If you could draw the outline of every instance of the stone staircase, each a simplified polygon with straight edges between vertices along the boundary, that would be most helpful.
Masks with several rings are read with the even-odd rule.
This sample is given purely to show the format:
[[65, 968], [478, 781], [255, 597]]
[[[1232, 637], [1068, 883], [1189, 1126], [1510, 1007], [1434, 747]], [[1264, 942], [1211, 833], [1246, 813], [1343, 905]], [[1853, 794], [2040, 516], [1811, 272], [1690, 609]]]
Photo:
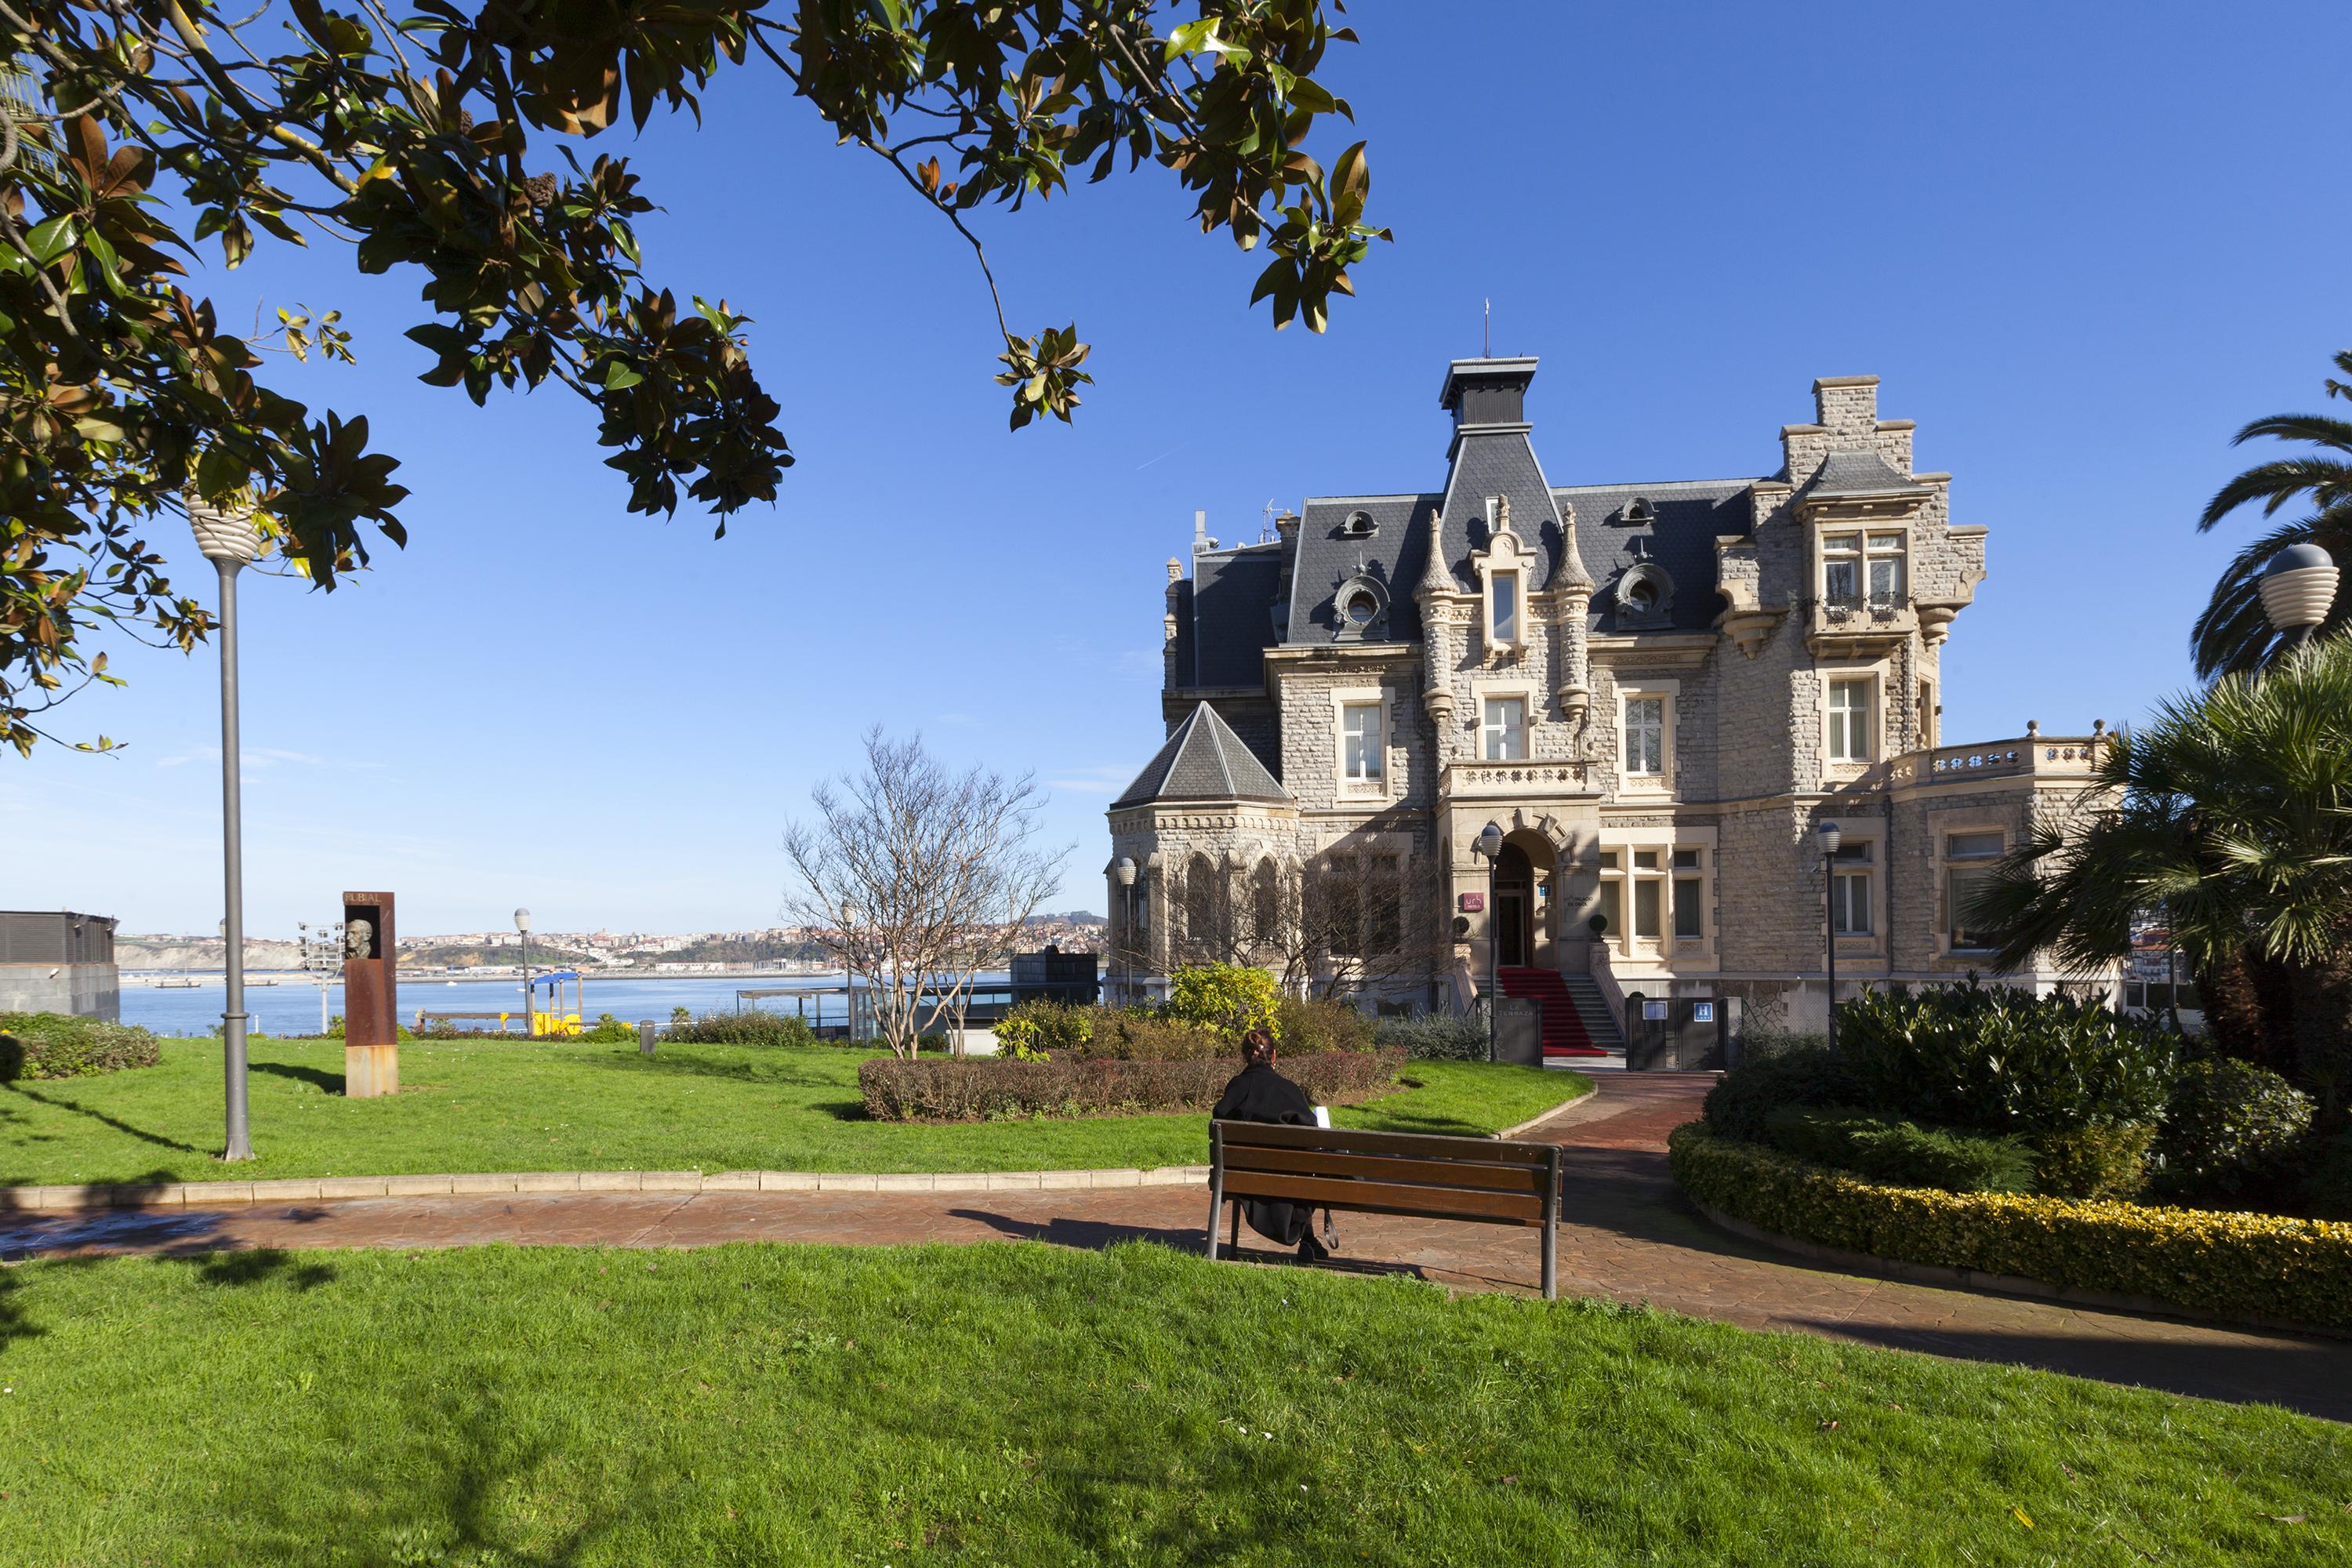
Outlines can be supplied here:
[[1585, 973], [1570, 973], [1559, 976], [1591, 1043], [1612, 1054], [1622, 1054], [1626, 1049], [1622, 1023], [1602, 994], [1599, 984]]
[[[1496, 979], [1505, 997], [1535, 1000], [1539, 1005], [1541, 1051], [1545, 1058], [1595, 1058], [1610, 1054], [1593, 1037], [1584, 1007], [1563, 976], [1555, 971], [1526, 967], [1498, 967]], [[1605, 1016], [1607, 1011], [1591, 980], [1577, 976], [1592, 992], [1591, 1005]], [[1608, 1036], [1613, 1039], [1619, 1033], [1612, 1023]]]

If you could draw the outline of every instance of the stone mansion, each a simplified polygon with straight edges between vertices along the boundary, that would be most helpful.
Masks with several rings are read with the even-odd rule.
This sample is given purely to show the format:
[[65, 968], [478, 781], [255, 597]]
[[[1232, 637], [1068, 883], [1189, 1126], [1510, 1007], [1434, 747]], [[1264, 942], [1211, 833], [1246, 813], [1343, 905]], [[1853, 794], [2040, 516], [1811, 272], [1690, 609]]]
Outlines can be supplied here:
[[[1427, 493], [1314, 496], [1261, 542], [1220, 546], [1196, 517], [1190, 574], [1171, 558], [1164, 594], [1164, 747], [1110, 807], [1112, 949], [1135, 955], [1143, 990], [1189, 956], [1249, 957], [1254, 931], [1271, 945], [1322, 879], [1347, 878], [1349, 926], [1322, 973], [1360, 969], [1359, 990], [1392, 1005], [1455, 1009], [1513, 974], [1560, 974], [1609, 997], [1726, 998], [1728, 1018], [1818, 1029], [1825, 1009], [1824, 948], [1832, 928], [1841, 994], [1870, 983], [1948, 981], [1989, 966], [1984, 942], [1961, 916], [1972, 883], [2043, 814], [2065, 810], [2088, 786], [2099, 734], [1945, 745], [1937, 722], [1942, 657], [1953, 624], [1985, 576], [1985, 528], [1951, 520], [1948, 474], [1914, 471], [1912, 421], [1880, 418], [1874, 376], [1817, 380], [1813, 420], [1782, 426], [1778, 470], [1763, 477], [1554, 487], [1538, 458], [1523, 407], [1535, 358], [1477, 358], [1450, 364], [1439, 397], [1451, 420], [1443, 487]], [[1843, 834], [1825, 868], [1815, 832], [1825, 819]], [[2046, 989], [2056, 973], [2011, 977]]]

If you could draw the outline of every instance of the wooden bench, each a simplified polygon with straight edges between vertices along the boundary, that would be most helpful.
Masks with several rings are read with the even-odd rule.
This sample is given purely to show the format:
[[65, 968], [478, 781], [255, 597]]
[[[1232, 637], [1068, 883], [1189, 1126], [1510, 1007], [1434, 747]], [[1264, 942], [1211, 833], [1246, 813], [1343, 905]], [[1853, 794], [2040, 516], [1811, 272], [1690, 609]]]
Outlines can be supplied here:
[[1561, 1150], [1556, 1145], [1442, 1136], [1360, 1131], [1215, 1120], [1211, 1128], [1212, 1152], [1207, 1257], [1216, 1258], [1222, 1206], [1235, 1202], [1233, 1249], [1238, 1250], [1241, 1200], [1283, 1200], [1319, 1208], [1538, 1227], [1541, 1229], [1541, 1278], [1544, 1299], [1556, 1299], [1557, 1226], [1561, 1180]]

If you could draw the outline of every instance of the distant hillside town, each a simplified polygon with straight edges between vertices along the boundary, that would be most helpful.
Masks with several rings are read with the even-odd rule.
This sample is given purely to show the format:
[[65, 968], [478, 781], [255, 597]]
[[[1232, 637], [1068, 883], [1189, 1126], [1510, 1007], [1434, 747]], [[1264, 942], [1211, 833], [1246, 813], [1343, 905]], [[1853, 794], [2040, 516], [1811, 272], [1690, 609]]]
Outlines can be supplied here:
[[[767, 969], [781, 971], [825, 965], [835, 961], [820, 931], [806, 927], [782, 926], [764, 929], [676, 933], [533, 931], [529, 939], [533, 967], [572, 965], [612, 973], [713, 973]], [[520, 968], [523, 938], [512, 929], [496, 931], [400, 936], [395, 942], [403, 967], [416, 970], [500, 972]], [[117, 962], [123, 970], [223, 970], [226, 945], [217, 935], [121, 932], [116, 939]], [[1034, 916], [1022, 931], [1019, 945], [1035, 949], [1053, 944], [1073, 952], [1097, 949], [1104, 933], [1105, 917], [1083, 910]], [[245, 962], [255, 970], [293, 970], [302, 966], [298, 942], [289, 939], [247, 938]]]

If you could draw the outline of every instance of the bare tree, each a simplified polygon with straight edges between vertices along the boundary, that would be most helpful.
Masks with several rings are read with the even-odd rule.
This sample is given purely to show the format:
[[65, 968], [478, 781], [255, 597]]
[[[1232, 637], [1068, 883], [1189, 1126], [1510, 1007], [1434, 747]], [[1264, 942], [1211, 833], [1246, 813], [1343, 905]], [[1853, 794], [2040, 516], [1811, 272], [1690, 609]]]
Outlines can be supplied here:
[[1045, 796], [1029, 773], [1012, 780], [979, 767], [956, 774], [926, 752], [919, 736], [894, 742], [877, 725], [864, 737], [865, 773], [820, 784], [811, 792], [815, 819], [788, 824], [783, 847], [801, 885], [786, 897], [785, 917], [804, 926], [865, 985], [882, 1039], [901, 1058], [912, 1058], [922, 1036], [962, 1016], [975, 975], [1005, 963], [1038, 905], [1057, 888], [1069, 847], [1049, 851], [1035, 845]]

